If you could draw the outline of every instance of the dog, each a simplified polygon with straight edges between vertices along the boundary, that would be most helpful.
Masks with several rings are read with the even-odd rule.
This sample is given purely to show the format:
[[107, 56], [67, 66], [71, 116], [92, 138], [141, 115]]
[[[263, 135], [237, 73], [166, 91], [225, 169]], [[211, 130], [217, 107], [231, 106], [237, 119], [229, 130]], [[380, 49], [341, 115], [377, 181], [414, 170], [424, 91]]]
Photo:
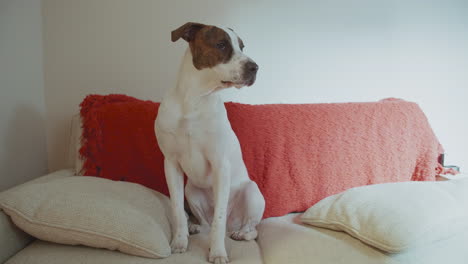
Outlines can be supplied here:
[[[158, 143], [165, 158], [164, 162], [165, 174], [171, 199], [171, 205], [173, 217], [173, 235], [171, 247], [173, 253], [181, 253], [187, 250], [189, 230], [193, 233], [210, 229], [210, 246], [208, 260], [216, 264], [229, 262], [225, 247], [225, 237], [227, 233], [234, 240], [251, 240], [257, 237], [256, 227], [262, 218], [265, 207], [265, 200], [256, 183], [249, 178], [238, 139], [233, 131], [229, 122], [224, 104], [218, 92], [226, 88], [250, 86], [255, 82], [258, 66], [255, 62], [243, 53], [244, 43], [232, 29], [188, 22], [170, 33], [173, 42], [182, 39], [189, 42], [178, 75], [177, 85], [168, 91], [161, 103], [155, 123], [155, 131]], [[187, 177], [185, 193], [190, 210], [200, 225], [191, 225], [184, 210], [184, 172]]]

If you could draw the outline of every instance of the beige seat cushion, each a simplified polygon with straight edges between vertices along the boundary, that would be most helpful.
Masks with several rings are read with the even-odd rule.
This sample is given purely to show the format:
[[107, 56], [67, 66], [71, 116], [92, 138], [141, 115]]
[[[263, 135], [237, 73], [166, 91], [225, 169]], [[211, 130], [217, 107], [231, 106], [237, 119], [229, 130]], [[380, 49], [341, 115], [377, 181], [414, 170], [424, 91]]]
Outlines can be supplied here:
[[56, 177], [52, 175], [36, 181], [18, 186], [0, 194], [0, 206], [16, 225], [27, 233], [42, 240], [71, 245], [82, 245], [113, 250], [118, 250], [129, 254], [153, 258], [160, 258], [169, 256], [171, 252], [169, 243], [171, 239], [171, 232], [169, 215], [169, 199], [163, 195], [137, 184], [112, 181], [100, 178], [79, 176], [69, 177]]
[[458, 264], [468, 264], [468, 252], [465, 247], [468, 243], [468, 229], [452, 237], [435, 242], [429, 245], [419, 247], [396, 254], [386, 253], [368, 245], [345, 233], [307, 225], [300, 222], [300, 214], [291, 214], [281, 217], [270, 218], [262, 221], [258, 227], [259, 232], [258, 241], [263, 256], [264, 264], [282, 264], [286, 263], [303, 264], [439, 264], [443, 263]]
[[[127, 255], [119, 252], [78, 246], [70, 246], [62, 245], [40, 241], [36, 241], [9, 260], [6, 264], [65, 264], [139, 264], [186, 264], [208, 263], [207, 260], [209, 244], [209, 236], [205, 234], [190, 235], [189, 242], [189, 247], [188, 251], [182, 254], [174, 254], [167, 258], [163, 259], [151, 259]], [[257, 264], [262, 263], [262, 260], [259, 248], [255, 241], [234, 241], [227, 238], [226, 243], [227, 252], [230, 258], [231, 264]]]
[[300, 222], [300, 214], [291, 214], [281, 217], [276, 217], [263, 220], [258, 227], [258, 242], [263, 255], [264, 262], [270, 264], [282, 264], [286, 263], [303, 264], [396, 264], [399, 263], [394, 261], [389, 256], [362, 243], [358, 240], [342, 232], [331, 231], [327, 229], [311, 227]]

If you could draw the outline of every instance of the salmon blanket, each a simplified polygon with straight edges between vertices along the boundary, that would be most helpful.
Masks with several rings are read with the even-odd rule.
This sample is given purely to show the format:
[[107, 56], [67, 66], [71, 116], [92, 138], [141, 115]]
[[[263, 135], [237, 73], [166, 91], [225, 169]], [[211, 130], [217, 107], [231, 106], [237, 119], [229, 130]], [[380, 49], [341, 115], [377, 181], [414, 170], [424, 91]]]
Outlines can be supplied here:
[[[397, 99], [388, 99], [379, 102], [361, 103], [251, 105], [235, 103], [225, 103], [231, 126], [239, 139], [250, 178], [257, 183], [266, 201], [265, 218], [305, 210], [323, 198], [357, 186], [389, 182], [410, 181], [435, 181], [436, 170], [441, 168], [437, 158], [443, 151], [424, 114], [417, 104]], [[81, 155], [84, 160], [83, 174], [138, 183], [168, 195], [163, 166], [163, 156], [158, 147], [154, 132], [154, 121], [157, 115], [159, 104], [122, 95], [90, 95], [80, 104], [83, 129]]]

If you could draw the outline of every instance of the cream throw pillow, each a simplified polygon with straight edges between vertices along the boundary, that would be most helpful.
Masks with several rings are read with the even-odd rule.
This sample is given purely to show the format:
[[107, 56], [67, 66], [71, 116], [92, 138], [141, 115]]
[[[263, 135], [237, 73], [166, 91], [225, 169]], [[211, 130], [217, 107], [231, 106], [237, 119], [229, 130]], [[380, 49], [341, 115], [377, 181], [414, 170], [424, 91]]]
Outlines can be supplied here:
[[0, 193], [0, 206], [19, 228], [41, 240], [72, 245], [84, 245], [92, 247], [116, 250], [133, 255], [154, 258], [168, 257], [171, 253], [169, 242], [171, 240], [169, 200], [166, 196], [137, 184], [125, 182], [118, 182], [95, 177], [75, 176], [73, 177], [53, 178], [49, 180], [23, 184], [7, 191]]
[[353, 188], [339, 194], [327, 197], [310, 208], [302, 215], [301, 219], [303, 223], [345, 232], [364, 242], [387, 252], [394, 253], [449, 237], [462, 229], [466, 229], [468, 222], [467, 210], [468, 200], [468, 180], [463, 180], [442, 182], [407, 182], [382, 184]]

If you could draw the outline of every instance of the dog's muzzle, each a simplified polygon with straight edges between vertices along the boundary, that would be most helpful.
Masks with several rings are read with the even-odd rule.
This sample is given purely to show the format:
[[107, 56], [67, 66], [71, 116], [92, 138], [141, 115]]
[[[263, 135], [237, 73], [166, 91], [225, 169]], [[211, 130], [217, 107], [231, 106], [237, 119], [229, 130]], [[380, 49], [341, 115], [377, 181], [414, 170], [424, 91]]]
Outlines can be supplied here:
[[247, 86], [251, 86], [255, 81], [257, 72], [259, 68], [258, 65], [253, 61], [250, 60], [246, 62], [243, 67], [243, 72], [242, 77], [243, 81]]

